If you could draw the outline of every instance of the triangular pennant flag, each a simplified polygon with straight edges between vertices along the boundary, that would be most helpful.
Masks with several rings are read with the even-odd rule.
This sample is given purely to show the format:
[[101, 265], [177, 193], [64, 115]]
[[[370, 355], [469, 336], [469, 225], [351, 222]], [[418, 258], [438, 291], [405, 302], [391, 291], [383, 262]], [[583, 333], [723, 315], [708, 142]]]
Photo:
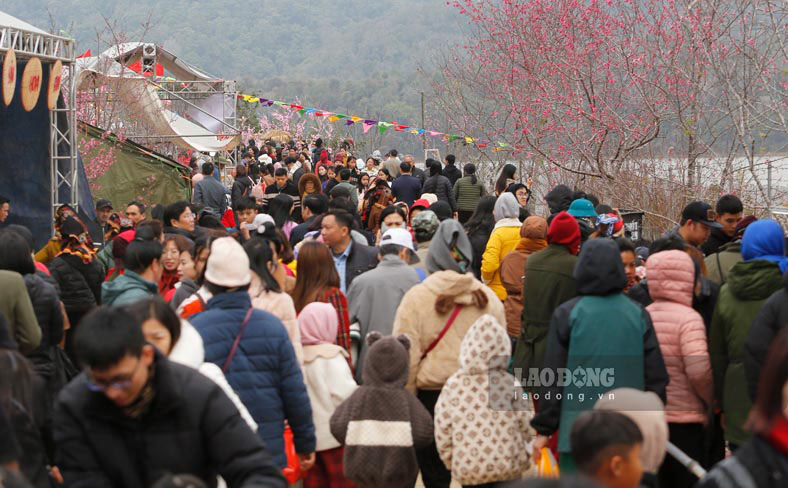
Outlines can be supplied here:
[[307, 114], [313, 114], [317, 112], [317, 110], [312, 108], [306, 108], [305, 110]]
[[449, 143], [450, 142], [452, 142], [461, 136], [458, 135], [450, 134], [448, 138]]
[[473, 139], [473, 138], [465, 136], [465, 142], [468, 144], [472, 144], [474, 140]]
[[432, 137], [434, 137], [444, 135], [443, 133], [435, 131], [429, 131], [429, 135]]
[[352, 115], [351, 120], [355, 123], [359, 122], [363, 120], [365, 120], [359, 117], [353, 116]]
[[364, 124], [367, 125], [377, 125], [378, 123], [378, 121], [367, 119], [365, 121], [364, 119]]
[[372, 126], [377, 125], [375, 124], [366, 123], [372, 121], [365, 121], [363, 125], [363, 132], [366, 134]]
[[272, 106], [275, 102], [271, 100], [268, 100], [266, 103], [266, 104], [268, 107]]
[[249, 102], [253, 103], [257, 103], [259, 102], [259, 98], [255, 97], [251, 97], [253, 98], [250, 98]]
[[334, 122], [340, 120], [340, 118], [335, 115], [331, 115], [328, 120], [331, 122]]
[[410, 134], [419, 135], [419, 129], [411, 129], [409, 132]]
[[306, 113], [306, 109], [301, 109], [299, 111], [298, 109], [298, 113], [301, 115], [304, 115]]
[[383, 126], [381, 122], [378, 127], [379, 128], [379, 132], [382, 136], [388, 128], [388, 127], [384, 125]]
[[480, 143], [479, 145], [478, 143], [478, 148], [483, 149], [488, 147], [488, 144], [484, 143]]
[[278, 106], [283, 106], [288, 105], [290, 104], [286, 104], [283, 102], [279, 101], [275, 101], [272, 103]]
[[336, 114], [337, 119], [343, 119], [348, 117], [345, 115], [340, 114]]
[[324, 114], [323, 112], [317, 111], [313, 114], [316, 116], [323, 116]]
[[344, 123], [348, 126], [353, 125], [354, 125], [355, 122], [353, 120], [349, 119]]

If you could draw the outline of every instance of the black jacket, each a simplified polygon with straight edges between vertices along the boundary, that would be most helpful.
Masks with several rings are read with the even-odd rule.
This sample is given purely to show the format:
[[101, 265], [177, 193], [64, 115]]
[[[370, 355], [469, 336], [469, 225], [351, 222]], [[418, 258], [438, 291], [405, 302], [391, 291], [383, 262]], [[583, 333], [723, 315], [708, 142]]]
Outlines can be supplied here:
[[35, 314], [42, 332], [41, 341], [39, 349], [43, 349], [50, 346], [59, 344], [63, 336], [63, 316], [60, 304], [60, 299], [55, 287], [45, 281], [36, 274], [28, 274], [23, 276], [27, 290], [33, 306]]
[[148, 488], [165, 474], [193, 474], [215, 488], [217, 474], [221, 475], [230, 487], [286, 487], [285, 482], [259, 438], [247, 425], [232, 402], [214, 382], [194, 369], [173, 363], [157, 353], [154, 365], [153, 387], [156, 393], [148, 412], [140, 420], [128, 417], [100, 392], [88, 390], [86, 373], [82, 373], [61, 392], [55, 408], [54, 435], [56, 446], [56, 462], [65, 480], [64, 488], [78, 487]]
[[293, 197], [294, 203], [293, 209], [291, 216], [295, 222], [301, 222], [301, 208], [300, 195], [297, 186], [292, 180], [287, 180], [284, 188], [280, 188], [276, 183], [267, 186], [264, 195], [264, 204], [263, 202], [264, 211], [268, 212], [268, 202], [282, 192], [283, 193]]
[[469, 240], [470, 240], [473, 252], [472, 271], [476, 279], [481, 280], [481, 268], [483, 259], [483, 255], [490, 237], [493, 230], [493, 226], [478, 227], [474, 232], [468, 234]]
[[252, 179], [248, 176], [244, 176], [234, 181], [232, 186], [231, 193], [231, 202], [234, 209], [238, 202], [242, 197], [250, 195], [251, 189], [254, 185]]
[[754, 401], [762, 366], [766, 358], [770, 346], [783, 327], [788, 326], [788, 273], [784, 277], [785, 288], [776, 292], [765, 302], [751, 327], [744, 350], [744, 362], [750, 397]]
[[375, 247], [362, 245], [353, 241], [351, 250], [346, 263], [346, 290], [349, 289], [353, 279], [363, 273], [376, 267], [378, 263], [378, 249]]
[[548, 224], [551, 223], [552, 219], [556, 214], [569, 209], [572, 201], [572, 190], [565, 185], [558, 185], [546, 194], [545, 199], [550, 211], [550, 215], [548, 219]]
[[717, 228], [712, 228], [709, 239], [700, 247], [705, 256], [708, 256], [718, 252], [721, 247], [733, 239], [722, 231], [724, 230]]
[[452, 187], [458, 179], [462, 177], [462, 171], [454, 165], [447, 165], [442, 169], [442, 175], [449, 179], [450, 183], [451, 183]]
[[719, 463], [701, 480], [694, 486], [698, 488], [740, 488], [747, 487], [770, 488], [784, 487], [788, 478], [788, 460], [763, 437], [757, 435], [744, 444], [730, 457], [725, 459]]
[[80, 316], [100, 304], [101, 288], [103, 281], [102, 270], [98, 261], [95, 259], [86, 265], [79, 256], [65, 254], [57, 257], [48, 265], [52, 276], [58, 284], [61, 291], [61, 299], [65, 306], [70, 318], [75, 315]]
[[317, 216], [311, 216], [302, 223], [293, 228], [291, 231], [289, 240], [291, 247], [295, 247], [297, 244], [303, 240], [310, 227], [316, 220]]
[[457, 212], [457, 205], [454, 197], [453, 186], [447, 178], [440, 174], [429, 177], [424, 184], [422, 189], [422, 193], [431, 193], [436, 195], [438, 199], [449, 203], [453, 212]]
[[412, 175], [417, 178], [418, 178], [422, 186], [423, 186], [427, 178], [425, 171], [419, 168], [414, 166], [412, 171]]

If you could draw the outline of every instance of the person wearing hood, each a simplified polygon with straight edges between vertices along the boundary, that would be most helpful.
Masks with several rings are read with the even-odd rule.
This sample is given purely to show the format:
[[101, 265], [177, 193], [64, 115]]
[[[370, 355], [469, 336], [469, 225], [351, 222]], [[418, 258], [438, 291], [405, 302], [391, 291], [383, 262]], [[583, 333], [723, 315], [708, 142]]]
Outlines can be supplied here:
[[419, 261], [410, 265], [417, 270], [421, 282], [427, 276], [426, 261], [428, 255], [430, 243], [440, 224], [439, 220], [435, 213], [430, 210], [425, 210], [418, 213], [415, 217], [411, 219], [411, 227], [415, 238], [416, 246], [416, 254]]
[[[347, 297], [349, 308], [349, 316], [351, 323], [358, 323], [360, 334], [362, 338], [372, 331], [377, 331], [384, 335], [389, 335], [392, 331], [394, 316], [405, 294], [414, 286], [422, 281], [418, 273], [411, 265], [419, 261], [410, 232], [404, 228], [391, 228], [381, 238], [378, 254], [380, 261], [377, 267], [358, 276], [349, 287]], [[356, 378], [360, 381], [362, 377], [363, 363], [367, 350], [362, 341], [356, 366]]]
[[525, 274], [522, 299], [523, 306], [521, 319], [522, 329], [516, 345], [513, 364], [515, 368], [520, 368], [524, 371], [542, 366], [548, 330], [553, 313], [558, 306], [577, 295], [574, 271], [580, 244], [580, 233], [576, 220], [563, 211], [556, 216], [549, 225], [547, 233], [547, 247], [529, 257], [525, 265]]
[[523, 306], [523, 294], [524, 274], [528, 260], [531, 255], [540, 251], [547, 246], [547, 222], [543, 217], [531, 216], [526, 219], [520, 228], [520, 240], [513, 251], [508, 253], [501, 262], [500, 271], [501, 282], [506, 291], [506, 297], [504, 301], [504, 306], [506, 313], [506, 329], [514, 343], [521, 334], [521, 317]]
[[547, 204], [551, 215], [547, 219], [548, 225], [552, 223], [553, 218], [560, 213], [568, 210], [573, 200], [572, 199], [573, 192], [567, 185], [559, 184], [550, 191], [549, 191], [545, 197], [545, 201]]
[[783, 287], [783, 275], [788, 268], [788, 260], [785, 256], [785, 238], [781, 226], [775, 220], [760, 220], [748, 225], [742, 240], [742, 261], [731, 268], [727, 283], [722, 286], [712, 321], [710, 333], [710, 349], [714, 379], [715, 393], [724, 415], [726, 440], [737, 447], [749, 439], [751, 435], [743, 428], [752, 404], [748, 393], [744, 362], [744, 346], [753, 323], [767, 299]]
[[304, 488], [314, 488], [346, 486], [348, 482], [343, 472], [343, 464], [344, 450], [341, 443], [331, 434], [330, 420], [337, 407], [352, 395], [357, 387], [347, 361], [348, 353], [341, 347], [334, 344], [337, 332], [338, 322], [336, 312], [330, 304], [318, 302], [312, 302], [304, 308], [298, 318], [299, 334], [304, 353], [304, 378], [311, 405], [316, 438], [316, 458], [314, 467], [307, 472], [304, 482]]
[[[460, 347], [459, 368], [447, 381], [435, 407], [435, 442], [442, 460], [452, 474], [452, 480], [467, 487], [520, 479], [530, 466], [530, 455], [524, 447], [530, 442], [532, 434], [530, 423], [534, 407], [524, 394], [516, 378], [506, 371], [511, 353], [511, 342], [504, 326], [490, 315], [484, 315], [473, 324], [465, 336]], [[472, 416], [466, 415], [467, 411], [474, 412]]]
[[539, 396], [539, 408], [531, 424], [539, 434], [534, 443], [534, 453], [547, 445], [549, 436], [558, 431], [558, 447], [562, 475], [572, 473], [574, 469], [569, 436], [575, 419], [593, 406], [583, 398], [597, 398], [612, 389], [626, 387], [653, 392], [665, 400], [668, 376], [655, 331], [648, 312], [621, 293], [627, 281], [617, 244], [609, 239], [594, 239], [587, 242], [581, 252], [574, 271], [578, 296], [560, 305], [551, 319], [543, 367], [556, 372], [565, 367], [569, 372], [581, 367], [586, 371], [611, 372], [608, 381], [570, 381], [565, 384], [558, 382], [535, 386]]
[[655, 488], [659, 486], [657, 473], [666, 456], [666, 447], [668, 440], [668, 424], [667, 424], [664, 404], [657, 395], [652, 392], [646, 392], [630, 388], [621, 388], [610, 391], [595, 403], [594, 410], [603, 410], [614, 411], [624, 414], [636, 423], [643, 436], [643, 441], [640, 452], [640, 458], [643, 469], [643, 474], [639, 487], [644, 488]]
[[758, 382], [761, 377], [761, 370], [764, 363], [770, 346], [783, 328], [788, 327], [788, 272], [783, 276], [783, 287], [769, 297], [753, 322], [747, 340], [744, 351], [744, 363], [747, 375], [748, 389], [751, 399], [755, 400]]
[[596, 231], [596, 221], [598, 216], [592, 203], [586, 199], [577, 199], [572, 202], [567, 212], [577, 220], [581, 235], [581, 243], [585, 243], [588, 238]]
[[158, 283], [163, 272], [163, 266], [161, 262], [163, 247], [160, 241], [155, 239], [153, 230], [148, 226], [138, 229], [135, 237], [126, 249], [124, 260], [125, 273], [114, 280], [102, 284], [102, 301], [103, 305], [119, 306], [133, 303], [149, 297], [158, 294]]
[[[360, 488], [397, 488], [414, 486], [419, 472], [418, 449], [433, 444], [433, 420], [429, 413], [419, 401], [405, 389], [409, 374], [409, 351], [412, 343], [406, 335], [382, 337], [379, 332], [372, 332], [366, 337], [368, 356], [363, 371], [364, 384], [355, 390], [350, 397], [337, 407], [330, 420], [330, 432], [336, 440], [345, 446], [343, 463], [346, 476]], [[430, 486], [427, 475], [422, 466], [422, 475], [426, 486]], [[442, 461], [438, 458], [437, 463], [442, 466]], [[445, 485], [450, 482], [450, 476]]]
[[494, 209], [496, 224], [486, 246], [483, 256], [481, 270], [482, 279], [495, 293], [499, 300], [503, 301], [507, 295], [506, 290], [501, 280], [500, 269], [501, 263], [506, 255], [514, 249], [520, 241], [520, 229], [522, 225], [519, 218], [520, 207], [514, 194], [505, 191], [498, 197]]
[[[702, 459], [704, 455], [703, 444], [697, 440], [703, 438], [709, 410], [713, 401], [713, 386], [705, 326], [702, 317], [691, 307], [697, 278], [695, 265], [687, 253], [677, 250], [659, 252], [648, 260], [649, 289], [654, 302], [646, 308], [651, 316], [668, 373], [670, 381], [667, 387], [667, 400], [666, 415], [669, 426], [671, 442], [693, 459]], [[672, 457], [665, 462], [659, 472], [660, 486], [691, 486], [695, 480], [694, 475]]]
[[741, 248], [741, 243], [745, 230], [749, 225], [758, 219], [754, 216], [750, 215], [742, 219], [736, 226], [734, 235], [731, 240], [719, 247], [716, 252], [708, 255], [704, 260], [706, 269], [708, 270], [708, 279], [719, 285], [725, 284], [731, 268], [737, 263], [742, 261]]
[[[431, 415], [441, 390], [447, 379], [459, 368], [458, 360], [460, 343], [472, 324], [482, 315], [490, 314], [500, 323], [506, 322], [503, 305], [492, 290], [476, 279], [470, 271], [473, 258], [471, 244], [460, 223], [451, 219], [441, 223], [431, 242], [426, 263], [430, 275], [421, 283], [414, 286], [404, 296], [394, 318], [393, 335], [405, 334], [412, 338], [410, 350], [410, 371], [407, 383], [408, 390], [415, 393]], [[426, 486], [448, 486], [451, 476], [439, 457], [436, 448], [433, 444], [418, 452], [419, 463]]]
[[720, 248], [734, 239], [736, 235], [736, 230], [743, 216], [743, 204], [737, 196], [728, 194], [723, 196], [717, 201], [715, 209], [715, 220], [721, 226], [712, 228], [709, 237], [701, 247], [705, 256], [709, 256], [719, 251]]
[[452, 184], [449, 179], [441, 174], [442, 170], [440, 162], [429, 158], [426, 163], [429, 170], [429, 176], [425, 182], [422, 189], [422, 193], [428, 193], [435, 194], [440, 201], [447, 202], [451, 208], [452, 213], [457, 212], [457, 204], [454, 195]]

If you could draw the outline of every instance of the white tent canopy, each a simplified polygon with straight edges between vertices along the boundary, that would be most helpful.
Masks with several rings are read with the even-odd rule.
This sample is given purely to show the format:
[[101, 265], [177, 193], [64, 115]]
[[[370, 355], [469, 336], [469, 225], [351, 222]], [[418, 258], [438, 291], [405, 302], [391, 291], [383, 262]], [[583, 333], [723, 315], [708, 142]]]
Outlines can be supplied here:
[[[113, 82], [120, 98], [130, 111], [138, 115], [140, 120], [156, 132], [184, 149], [192, 149], [203, 152], [230, 150], [239, 144], [239, 138], [236, 134], [222, 135], [238, 131], [224, 125], [225, 118], [223, 98], [230, 95], [217, 93], [202, 100], [190, 100], [189, 102], [200, 107], [190, 109], [186, 118], [167, 108], [157, 93], [158, 87], [152, 81], [130, 69], [126, 66], [141, 60], [144, 43], [125, 43], [111, 48], [96, 56], [77, 59], [75, 77], [77, 90], [89, 89], [92, 83]], [[156, 50], [156, 62], [180, 81], [202, 81], [222, 83], [223, 81], [205, 73], [157, 45]]]

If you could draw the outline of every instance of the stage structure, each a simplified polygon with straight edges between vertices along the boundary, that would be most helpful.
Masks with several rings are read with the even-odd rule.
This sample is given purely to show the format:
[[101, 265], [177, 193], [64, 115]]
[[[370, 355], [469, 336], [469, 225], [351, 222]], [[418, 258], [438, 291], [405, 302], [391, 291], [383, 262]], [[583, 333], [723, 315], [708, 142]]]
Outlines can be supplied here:
[[[76, 138], [76, 104], [74, 86], [62, 83], [64, 73], [73, 71], [75, 63], [75, 43], [72, 39], [51, 34], [12, 16], [0, 11], [0, 55], [5, 66], [3, 82], [4, 96], [10, 93], [9, 98], [5, 99], [3, 116], [8, 124], [34, 124], [41, 120], [40, 111], [49, 109], [48, 147], [50, 212], [48, 217], [39, 215], [42, 209], [26, 200], [24, 193], [14, 194], [10, 189], [3, 189], [20, 203], [16, 207], [28, 211], [35, 222], [26, 222], [32, 227], [38, 225], [37, 219], [48, 219], [51, 227], [55, 206], [66, 202], [76, 208], [79, 204], [78, 171]], [[46, 171], [41, 172], [38, 159], [28, 161], [16, 159], [17, 164], [33, 163], [34, 167], [28, 169], [27, 177], [45, 175]], [[34, 140], [34, 133], [28, 141], [23, 138], [28, 134], [23, 134], [20, 140], [12, 141], [18, 144], [33, 143], [35, 152], [41, 150], [39, 140]], [[6, 127], [6, 137], [20, 138], [20, 134], [12, 134]], [[19, 66], [19, 70], [13, 74], [12, 57]], [[22, 182], [15, 181], [16, 189], [23, 191]], [[21, 110], [15, 99], [21, 100]]]
[[183, 159], [184, 154], [189, 151], [225, 156], [234, 161], [234, 150], [240, 141], [240, 131], [237, 127], [237, 90], [235, 81], [225, 80], [208, 74], [188, 63], [164, 48], [151, 43], [137, 42], [120, 44], [106, 50], [97, 56], [80, 56], [77, 60], [75, 82], [80, 110], [79, 119], [175, 159]]

